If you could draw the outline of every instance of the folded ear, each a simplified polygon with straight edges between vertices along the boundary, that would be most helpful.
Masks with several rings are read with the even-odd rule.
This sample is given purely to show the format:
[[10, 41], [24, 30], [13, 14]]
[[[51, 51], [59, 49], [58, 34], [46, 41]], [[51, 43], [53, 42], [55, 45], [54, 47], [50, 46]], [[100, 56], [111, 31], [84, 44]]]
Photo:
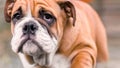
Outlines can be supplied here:
[[14, 3], [14, 0], [6, 0], [6, 3], [4, 9], [4, 16], [6, 21], [9, 22], [11, 21], [11, 14]]
[[58, 2], [59, 6], [60, 4], [61, 10], [62, 8], [65, 12], [67, 16], [68, 20], [70, 20], [70, 18], [73, 18], [72, 22], [74, 27], [76, 19], [76, 13], [74, 5], [69, 1], [61, 1], [63, 2]]

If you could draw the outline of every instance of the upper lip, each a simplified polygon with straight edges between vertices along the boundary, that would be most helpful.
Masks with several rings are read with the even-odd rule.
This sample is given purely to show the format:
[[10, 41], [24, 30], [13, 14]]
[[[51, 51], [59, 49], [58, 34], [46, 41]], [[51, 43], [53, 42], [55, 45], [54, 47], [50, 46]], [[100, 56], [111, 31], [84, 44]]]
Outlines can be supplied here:
[[31, 40], [29, 36], [25, 36], [25, 37], [21, 42], [19, 48], [18, 46], [18, 50], [17, 53], [22, 51], [22, 48], [25, 43], [29, 40]]

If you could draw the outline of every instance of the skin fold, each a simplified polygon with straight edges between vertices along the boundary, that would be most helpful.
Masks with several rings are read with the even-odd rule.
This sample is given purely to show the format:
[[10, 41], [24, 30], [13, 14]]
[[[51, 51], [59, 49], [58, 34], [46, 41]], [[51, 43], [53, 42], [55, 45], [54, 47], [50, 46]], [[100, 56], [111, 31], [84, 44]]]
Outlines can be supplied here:
[[[83, 0], [85, 1], [77, 0], [67, 0], [69, 1], [63, 0], [16, 0], [15, 2], [11, 0], [7, 0], [6, 2], [5, 9], [5, 18], [7, 22], [11, 22], [11, 32], [13, 35], [12, 46], [13, 51], [17, 53], [20, 57], [23, 64], [25, 68], [30, 68], [28, 67], [37, 68], [44, 68], [45, 65], [48, 68], [94, 68], [96, 64], [97, 61], [106, 61], [108, 60], [108, 56], [107, 41], [106, 32], [101, 20], [100, 19], [98, 15], [86, 2], [90, 2], [90, 0]], [[16, 52], [20, 46], [20, 42], [19, 41], [25, 38], [26, 37], [21, 38], [22, 34], [23, 36], [22, 29], [27, 22], [29, 23], [30, 20], [38, 26], [38, 30], [36, 32], [35, 37], [31, 36], [31, 38], [35, 40], [36, 44], [30, 42], [32, 41], [26, 41], [28, 42], [24, 45], [23, 46], [23, 53], [19, 54]], [[41, 16], [39, 12], [40, 10], [44, 10], [43, 12], [45, 11], [55, 17], [55, 21], [50, 25], [39, 16]], [[12, 18], [18, 9], [20, 9], [19, 12], [21, 9], [23, 16], [24, 17], [20, 19], [18, 24], [14, 24], [14, 22], [12, 19]], [[45, 54], [42, 54], [45, 57], [41, 58], [38, 58], [41, 54], [42, 52]], [[47, 65], [43, 59], [47, 60], [48, 61], [48, 65]], [[19, 42], [19, 43], [15, 42], [16, 39]], [[57, 61], [60, 61], [58, 64]], [[46, 56], [47, 54], [47, 58], [45, 58]], [[31, 46], [31, 47], [29, 46], [30, 44]], [[38, 46], [38, 47], [36, 46], [37, 44]], [[44, 63], [42, 62], [43, 60], [44, 62]], [[66, 64], [66, 66], [63, 65]], [[65, 63], [63, 64], [60, 63]], [[32, 55], [32, 59], [31, 57]]]

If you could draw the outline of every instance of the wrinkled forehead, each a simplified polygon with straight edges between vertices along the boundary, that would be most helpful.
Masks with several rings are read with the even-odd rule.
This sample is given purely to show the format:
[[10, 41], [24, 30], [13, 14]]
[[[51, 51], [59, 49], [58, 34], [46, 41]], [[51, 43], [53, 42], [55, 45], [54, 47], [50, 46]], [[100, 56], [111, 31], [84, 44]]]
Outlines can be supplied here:
[[60, 10], [60, 8], [56, 1], [57, 0], [16, 0], [16, 1], [13, 8], [12, 13], [13, 13], [21, 7], [23, 12], [27, 12], [28, 11], [28, 7], [30, 7], [31, 13], [34, 14], [36, 14], [34, 13], [40, 9], [41, 8], [45, 8], [43, 9], [53, 12], [51, 13], [55, 13], [56, 16], [56, 14], [55, 10], [57, 10], [58, 13]]

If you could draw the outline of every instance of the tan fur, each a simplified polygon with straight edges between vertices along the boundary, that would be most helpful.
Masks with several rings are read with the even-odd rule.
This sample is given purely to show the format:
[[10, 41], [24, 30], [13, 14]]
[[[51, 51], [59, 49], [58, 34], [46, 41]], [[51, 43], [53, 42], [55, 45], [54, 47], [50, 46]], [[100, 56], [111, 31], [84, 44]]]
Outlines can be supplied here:
[[[63, 10], [62, 12], [61, 9], [57, 3], [58, 2], [61, 0], [31, 0], [30, 2], [32, 14], [36, 19], [38, 16], [39, 6], [41, 6], [48, 10], [49, 12], [50, 10], [57, 19], [57, 22], [50, 28], [52, 32], [57, 38], [59, 41], [59, 46], [58, 53], [62, 54], [67, 57], [71, 60], [71, 68], [93, 68], [95, 65], [97, 60], [100, 61], [104, 61], [108, 60], [108, 52], [107, 45], [106, 32], [104, 27], [98, 15], [89, 5], [84, 2], [77, 0], [70, 0], [70, 2], [74, 5], [76, 12], [76, 17], [75, 26], [74, 26], [71, 24], [73, 20], [72, 19], [74, 18], [70, 18], [68, 22], [66, 16], [66, 15]], [[12, 10], [11, 11], [11, 15], [9, 16], [12, 16], [15, 11], [16, 11], [21, 5], [25, 15], [27, 11], [26, 9], [27, 9], [26, 5], [28, 0], [16, 0], [16, 1]], [[11, 24], [12, 33], [14, 29], [14, 25], [12, 24]], [[60, 1], [65, 1], [63, 0], [62, 0]], [[97, 58], [99, 59], [96, 59]]]

